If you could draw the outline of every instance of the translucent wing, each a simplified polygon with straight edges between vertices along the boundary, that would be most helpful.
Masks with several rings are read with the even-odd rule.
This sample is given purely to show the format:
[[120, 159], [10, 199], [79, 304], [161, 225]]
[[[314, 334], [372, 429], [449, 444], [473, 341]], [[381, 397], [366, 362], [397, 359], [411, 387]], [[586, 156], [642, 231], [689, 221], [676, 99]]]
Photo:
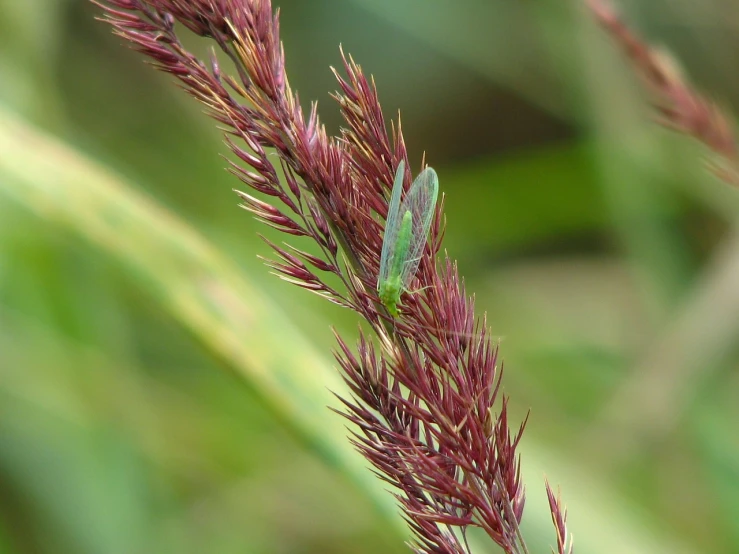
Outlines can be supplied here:
[[434, 212], [438, 194], [438, 178], [436, 173], [430, 166], [423, 170], [414, 181], [400, 208], [397, 219], [401, 220], [406, 211], [410, 211], [412, 215], [412, 236], [406, 259], [401, 274], [401, 280], [403, 287], [407, 287], [417, 270], [422, 257]]
[[378, 279], [378, 289], [381, 282], [387, 280], [391, 267], [396, 245], [398, 233], [401, 224], [400, 209], [400, 201], [403, 185], [405, 166], [404, 160], [401, 160], [398, 165], [395, 176], [391, 199], [388, 210], [384, 235]]

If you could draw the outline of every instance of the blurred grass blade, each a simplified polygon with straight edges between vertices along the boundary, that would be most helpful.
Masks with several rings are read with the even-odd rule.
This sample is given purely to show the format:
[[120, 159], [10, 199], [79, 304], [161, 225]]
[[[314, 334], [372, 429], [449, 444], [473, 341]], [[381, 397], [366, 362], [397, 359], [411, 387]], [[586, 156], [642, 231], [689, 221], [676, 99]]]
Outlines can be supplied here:
[[0, 108], [0, 190], [46, 221], [68, 228], [117, 258], [134, 273], [140, 283], [162, 307], [205, 344], [260, 393], [264, 400], [325, 462], [356, 482], [385, 516], [402, 530], [404, 526], [396, 515], [395, 502], [366, 468], [363, 460], [350, 446], [343, 420], [329, 411], [325, 405], [337, 403], [329, 391], [344, 391], [344, 386], [328, 360], [319, 355], [277, 306], [250, 284], [232, 263], [193, 229], [110, 171]]
[[[401, 2], [390, 0], [351, 0], [367, 11], [395, 26], [469, 70], [497, 85], [513, 92], [549, 113], [576, 120], [578, 113], [567, 102], [561, 87], [570, 85], [568, 81], [560, 78], [562, 68], [542, 63], [545, 58], [544, 46], [535, 33], [521, 32], [521, 28], [535, 30], [528, 19], [529, 15], [521, 3], [498, 0], [477, 0], [463, 9], [456, 3], [439, 0], [408, 0]], [[464, 28], [464, 32], [454, 31]]]
[[[536, 477], [557, 475], [557, 483], [568, 506], [568, 527], [574, 535], [575, 553], [621, 554], [696, 554], [709, 551], [686, 542], [681, 533], [672, 529], [661, 529], [650, 524], [639, 505], [627, 499], [622, 488], [603, 486], [602, 473], [598, 471], [592, 472], [575, 460], [563, 457], [535, 444], [522, 449], [522, 472], [531, 485]], [[524, 526], [527, 537], [535, 537], [529, 543], [530, 552], [551, 552], [552, 536], [550, 522], [546, 519], [549, 512], [543, 485], [536, 488], [530, 485], [527, 491], [527, 502]], [[598, 506], [597, 510], [588, 507]]]

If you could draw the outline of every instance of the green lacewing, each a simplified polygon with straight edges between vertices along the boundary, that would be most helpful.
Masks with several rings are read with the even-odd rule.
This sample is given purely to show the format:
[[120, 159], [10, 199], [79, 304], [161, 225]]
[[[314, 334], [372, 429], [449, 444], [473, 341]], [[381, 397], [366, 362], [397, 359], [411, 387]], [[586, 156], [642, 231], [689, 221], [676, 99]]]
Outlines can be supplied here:
[[380, 300], [394, 318], [399, 316], [398, 306], [401, 294], [406, 291], [420, 263], [433, 217], [438, 194], [438, 178], [436, 173], [431, 167], [427, 167], [418, 175], [401, 203], [400, 199], [403, 187], [405, 163], [402, 159], [397, 168], [386, 223], [377, 286]]

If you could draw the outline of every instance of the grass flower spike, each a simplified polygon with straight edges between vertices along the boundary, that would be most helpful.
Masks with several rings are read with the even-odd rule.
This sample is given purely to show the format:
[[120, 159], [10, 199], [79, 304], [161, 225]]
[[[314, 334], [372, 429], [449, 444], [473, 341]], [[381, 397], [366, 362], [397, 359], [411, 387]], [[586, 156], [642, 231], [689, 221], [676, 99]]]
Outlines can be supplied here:
[[[520, 530], [525, 501], [517, 451], [524, 425], [511, 429], [505, 396], [501, 392], [497, 345], [487, 329], [486, 318], [476, 319], [473, 300], [466, 292], [454, 261], [444, 257], [438, 260], [443, 233], [443, 202], [437, 203], [438, 181], [430, 167], [421, 172], [401, 203], [407, 155], [399, 120], [389, 136], [375, 88], [352, 58], [344, 56], [344, 76], [335, 71], [340, 89], [334, 94], [346, 123], [340, 137], [330, 137], [319, 120], [315, 103], [305, 116], [298, 96], [289, 86], [279, 34], [279, 19], [268, 0], [99, 0], [112, 29], [177, 80], [225, 130], [228, 145], [236, 160], [229, 168], [248, 190], [239, 193], [243, 206], [263, 222], [287, 235], [311, 240], [317, 248], [310, 253], [291, 246], [271, 244], [276, 256], [268, 265], [288, 281], [350, 309], [366, 322], [368, 331], [360, 333], [355, 347], [339, 336], [336, 359], [352, 395], [342, 399], [346, 417], [355, 424], [353, 442], [383, 480], [391, 484], [413, 535], [412, 550], [425, 553], [467, 553], [466, 530], [477, 526], [508, 554], [527, 552]], [[188, 51], [178, 35], [185, 28], [212, 41], [235, 68], [233, 75], [225, 75], [216, 56], [206, 63]], [[564, 526], [559, 502], [551, 503], [554, 521]], [[402, 293], [413, 281], [415, 293], [403, 296], [403, 310], [396, 310]], [[558, 543], [564, 545], [563, 528], [557, 528]]]
[[712, 155], [708, 162], [708, 169], [728, 184], [739, 186], [739, 150], [730, 119], [715, 103], [697, 91], [681, 74], [676, 63], [667, 53], [654, 48], [639, 37], [621, 20], [608, 0], [587, 0], [588, 5], [595, 18], [627, 55], [652, 97], [659, 123], [675, 131], [692, 137], [704, 145]]

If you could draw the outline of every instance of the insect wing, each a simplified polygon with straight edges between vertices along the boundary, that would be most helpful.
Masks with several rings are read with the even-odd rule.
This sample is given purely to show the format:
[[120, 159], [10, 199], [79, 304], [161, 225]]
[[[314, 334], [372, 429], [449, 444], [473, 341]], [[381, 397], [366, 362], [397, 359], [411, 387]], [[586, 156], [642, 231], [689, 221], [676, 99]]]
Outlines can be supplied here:
[[402, 159], [398, 165], [395, 176], [391, 199], [388, 209], [384, 234], [380, 265], [380, 269], [378, 277], [378, 290], [381, 282], [387, 280], [391, 268], [401, 221], [400, 214], [400, 200], [402, 192], [405, 172], [405, 163]]
[[438, 193], [438, 177], [432, 167], [428, 167], [420, 173], [414, 181], [399, 210], [399, 214], [405, 214], [406, 210], [412, 213], [412, 235], [406, 261], [403, 266], [401, 277], [401, 281], [404, 287], [407, 287], [417, 270], [421, 260], [435, 210]]

